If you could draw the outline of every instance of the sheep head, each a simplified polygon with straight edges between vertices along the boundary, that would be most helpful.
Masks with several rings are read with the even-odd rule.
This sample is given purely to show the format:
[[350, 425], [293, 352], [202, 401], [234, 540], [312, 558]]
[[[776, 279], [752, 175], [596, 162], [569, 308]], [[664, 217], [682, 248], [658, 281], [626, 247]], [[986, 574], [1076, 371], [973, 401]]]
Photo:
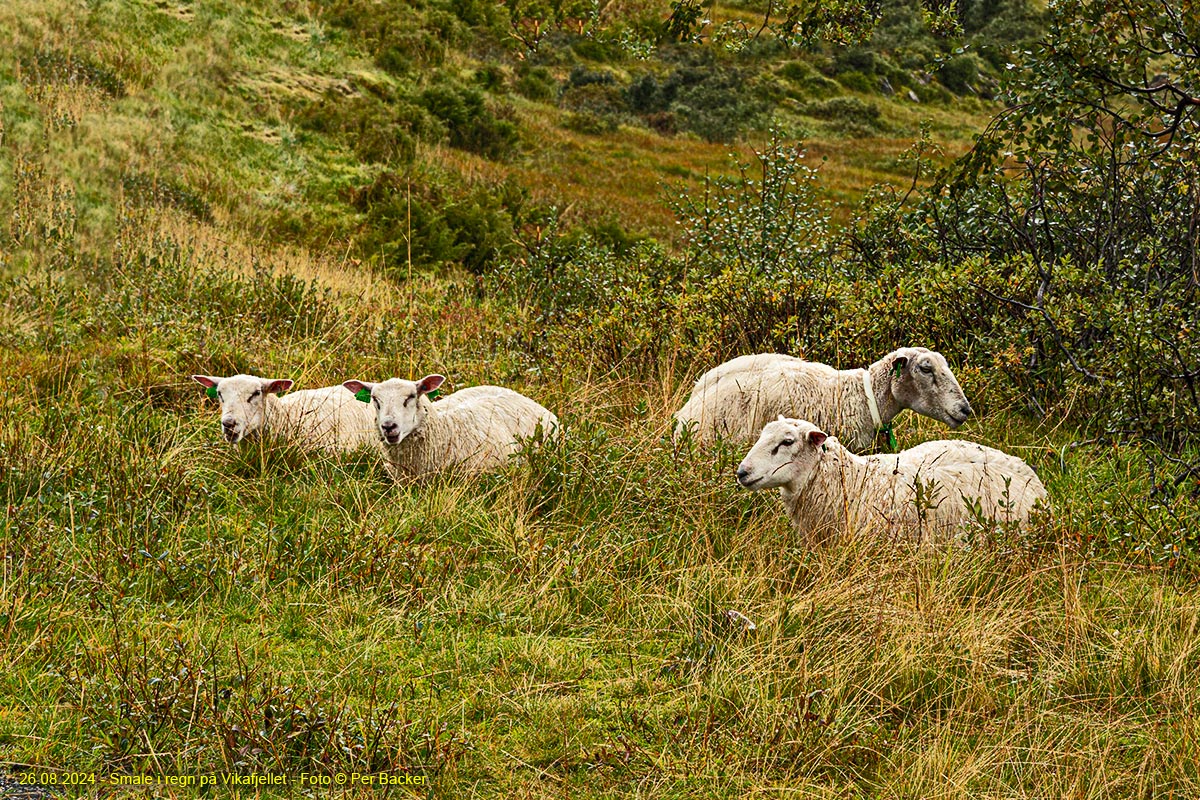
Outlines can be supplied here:
[[221, 423], [224, 436], [231, 444], [236, 444], [246, 437], [261, 429], [266, 422], [265, 395], [288, 391], [292, 386], [294, 381], [286, 379], [266, 379], [250, 375], [241, 374], [224, 378], [193, 374], [192, 379], [209, 389], [211, 394], [221, 403]]
[[798, 492], [810, 482], [825, 451], [825, 445], [828, 435], [810, 422], [780, 416], [777, 420], [769, 423], [763, 429], [759, 438], [737, 469], [737, 480], [745, 489], [758, 490], [787, 486]]
[[970, 404], [944, 356], [937, 352], [923, 348], [901, 348], [886, 357], [892, 377], [891, 383], [893, 396], [901, 408], [910, 409], [917, 413], [947, 423], [952, 429], [958, 427], [973, 413]]
[[426, 395], [440, 387], [446, 379], [441, 375], [427, 375], [417, 382], [394, 378], [378, 383], [369, 383], [353, 380], [344, 382], [342, 386], [357, 395], [365, 389], [369, 394], [374, 410], [381, 440], [386, 444], [397, 445], [421, 427], [430, 412], [431, 404]]

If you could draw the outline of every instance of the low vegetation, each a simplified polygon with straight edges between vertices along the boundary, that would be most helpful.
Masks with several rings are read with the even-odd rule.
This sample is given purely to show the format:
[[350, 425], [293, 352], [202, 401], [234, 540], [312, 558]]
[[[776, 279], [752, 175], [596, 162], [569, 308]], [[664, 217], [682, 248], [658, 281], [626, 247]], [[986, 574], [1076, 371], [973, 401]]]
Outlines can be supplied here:
[[[929, 35], [917, 10], [887, 4], [870, 42], [822, 45], [787, 10], [733, 5], [708, 18], [688, 4], [581, 12], [483, 3], [160, 2], [9, 2], [0, 15], [11, 58], [0, 63], [0, 549], [0, 756], [11, 773], [28, 766], [111, 775], [383, 772], [428, 776], [427, 795], [582, 796], [1059, 797], [1199, 795], [1200, 539], [1195, 252], [1195, 116], [1165, 101], [1197, 84], [1185, 23], [1135, 2], [1133, 8], [1180, 50], [1126, 62], [1111, 57], [1124, 23], [1100, 5], [1065, 3], [1047, 20], [1024, 7], [963, 5], [950, 39]], [[736, 488], [737, 448], [675, 448], [668, 423], [696, 374], [731, 355], [774, 348], [850, 368], [904, 343], [946, 353], [978, 416], [954, 434], [1021, 455], [1046, 482], [1055, 512], [1027, 529], [979, 527], [964, 548], [850, 537], [813, 550], [791, 530], [776, 497]], [[520, 390], [560, 415], [566, 435], [491, 475], [393, 485], [371, 451], [336, 460], [268, 440], [226, 445], [214, 405], [187, 375], [245, 372], [296, 379], [298, 388], [442, 372], [455, 388], [493, 382]], [[895, 428], [903, 447], [947, 435], [939, 424], [907, 414]], [[1042, 25], [1077, 49], [1030, 44], [1019, 64], [985, 42], [1036, 40]], [[1004, 101], [1016, 109], [969, 142]], [[1067, 124], [1098, 108], [1106, 114], [1089, 129]]]

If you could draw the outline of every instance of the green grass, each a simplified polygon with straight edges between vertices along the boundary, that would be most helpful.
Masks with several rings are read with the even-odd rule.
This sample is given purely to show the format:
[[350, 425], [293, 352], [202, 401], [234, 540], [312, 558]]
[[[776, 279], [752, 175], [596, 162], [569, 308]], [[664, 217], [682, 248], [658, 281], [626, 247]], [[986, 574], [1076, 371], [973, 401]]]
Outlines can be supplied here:
[[[346, 210], [312, 187], [348, 181], [364, 167], [335, 141], [289, 129], [273, 96], [305, 91], [362, 64], [334, 59], [314, 23], [286, 16], [284, 4], [99, 4], [89, 51], [124, 65], [127, 96], [4, 67], [0, 178], [0, 500], [4, 505], [0, 596], [0, 762], [103, 774], [411, 772], [429, 777], [428, 796], [1190, 797], [1199, 794], [1200, 595], [1187, 554], [1173, 552], [1197, 518], [1188, 496], [1161, 499], [1139, 448], [1084, 444], [1069, 413], [1040, 426], [1003, 403], [997, 374], [965, 364], [959, 377], [987, 413], [957, 434], [1022, 454], [1045, 478], [1056, 513], [1023, 533], [1000, 531], [973, 547], [940, 549], [847, 537], [815, 552], [788, 528], [776, 495], [743, 493], [731, 478], [741, 451], [674, 452], [667, 423], [702, 364], [610, 362], [594, 351], [551, 362], [523, 343], [524, 313], [462, 273], [392, 283], [336, 248], [281, 246], [257, 226], [283, 212], [319, 222]], [[230, 449], [219, 437], [215, 406], [186, 375], [244, 371], [296, 379], [301, 386], [441, 371], [458, 387], [491, 381], [527, 391], [566, 420], [566, 439], [489, 476], [394, 486], [372, 453], [330, 460], [268, 440]], [[728, 164], [729, 148], [624, 129], [601, 138], [573, 134], [532, 105], [519, 113], [544, 149], [501, 166], [445, 147], [422, 156], [473, 181], [513, 175], [551, 199], [636, 220], [655, 232], [670, 218], [654, 180], [697, 181]], [[891, 161], [908, 143], [896, 138], [815, 140], [809, 158], [828, 156], [823, 190], [851, 198], [876, 179], [903, 181]], [[0, 13], [0, 28], [27, 50], [82, 51], [69, 4], [12, 4]], [[944, 435], [936, 424], [906, 414], [897, 431], [906, 446]], [[950, 151], [972, 130], [975, 111], [934, 121]], [[732, 609], [755, 621], [752, 633], [728, 617]]]

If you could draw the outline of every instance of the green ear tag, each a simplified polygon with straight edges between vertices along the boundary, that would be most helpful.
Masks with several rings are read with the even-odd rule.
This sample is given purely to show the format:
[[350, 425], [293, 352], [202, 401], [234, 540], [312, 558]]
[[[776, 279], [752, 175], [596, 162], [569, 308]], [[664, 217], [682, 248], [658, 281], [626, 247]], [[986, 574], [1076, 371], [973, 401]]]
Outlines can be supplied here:
[[898, 443], [893, 430], [891, 424], [887, 424], [880, 429], [887, 434], [888, 444], [893, 453], [898, 451]]
[[440, 390], [436, 389], [431, 391], [427, 394], [428, 399], [433, 400], [440, 396]]
[[216, 386], [211, 386], [206, 388], [205, 392], [208, 397], [212, 399], [218, 399], [218, 392]]
[[364, 387], [356, 392], [354, 396], [358, 400], [364, 403], [368, 403], [371, 402], [371, 390]]
[[896, 364], [893, 368], [895, 378], [900, 378], [902, 374], [903, 368], [900, 364]]

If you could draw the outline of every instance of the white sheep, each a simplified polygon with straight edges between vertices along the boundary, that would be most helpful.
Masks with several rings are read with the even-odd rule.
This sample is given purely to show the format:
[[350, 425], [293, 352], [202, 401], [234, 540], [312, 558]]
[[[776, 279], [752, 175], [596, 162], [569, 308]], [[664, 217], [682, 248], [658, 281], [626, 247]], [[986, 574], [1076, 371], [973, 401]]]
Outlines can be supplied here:
[[321, 449], [333, 452], [351, 451], [376, 442], [374, 414], [341, 385], [298, 391], [279, 398], [277, 394], [290, 390], [294, 381], [286, 379], [266, 379], [250, 375], [240, 374], [229, 377], [193, 375], [193, 379], [208, 389], [208, 394], [221, 402], [221, 424], [225, 438], [233, 445], [254, 434], [266, 433], [284, 438], [308, 449]]
[[487, 471], [501, 466], [540, 430], [546, 438], [557, 435], [558, 418], [538, 403], [512, 390], [496, 386], [477, 386], [458, 391], [437, 402], [431, 402], [427, 395], [442, 385], [446, 377], [434, 374], [415, 382], [396, 378], [377, 383], [350, 380], [342, 384], [347, 390], [370, 402], [374, 410], [377, 436], [382, 440], [386, 464], [394, 479], [417, 478], [450, 468], [471, 472]]
[[698, 379], [686, 404], [675, 414], [676, 430], [691, 428], [693, 440], [703, 444], [718, 438], [735, 441], [752, 441], [767, 423], [780, 415], [808, 419], [839, 438], [855, 452], [870, 448], [878, 431], [890, 432], [891, 421], [905, 408], [944, 422], [956, 429], [973, 411], [944, 356], [925, 348], [900, 348], [864, 369], [837, 370], [827, 365], [780, 354], [757, 354], [738, 357], [710, 370]]
[[871, 533], [890, 529], [920, 533], [935, 538], [947, 533], [961, 532], [964, 526], [988, 520], [1019, 523], [1027, 521], [1034, 506], [1046, 500], [1046, 489], [1025, 461], [995, 449], [960, 440], [933, 441], [893, 454], [856, 456], [811, 422], [781, 417], [765, 426], [758, 440], [737, 469], [737, 482], [752, 491], [780, 487], [783, 503], [794, 526], [812, 541], [820, 541], [835, 532]]

